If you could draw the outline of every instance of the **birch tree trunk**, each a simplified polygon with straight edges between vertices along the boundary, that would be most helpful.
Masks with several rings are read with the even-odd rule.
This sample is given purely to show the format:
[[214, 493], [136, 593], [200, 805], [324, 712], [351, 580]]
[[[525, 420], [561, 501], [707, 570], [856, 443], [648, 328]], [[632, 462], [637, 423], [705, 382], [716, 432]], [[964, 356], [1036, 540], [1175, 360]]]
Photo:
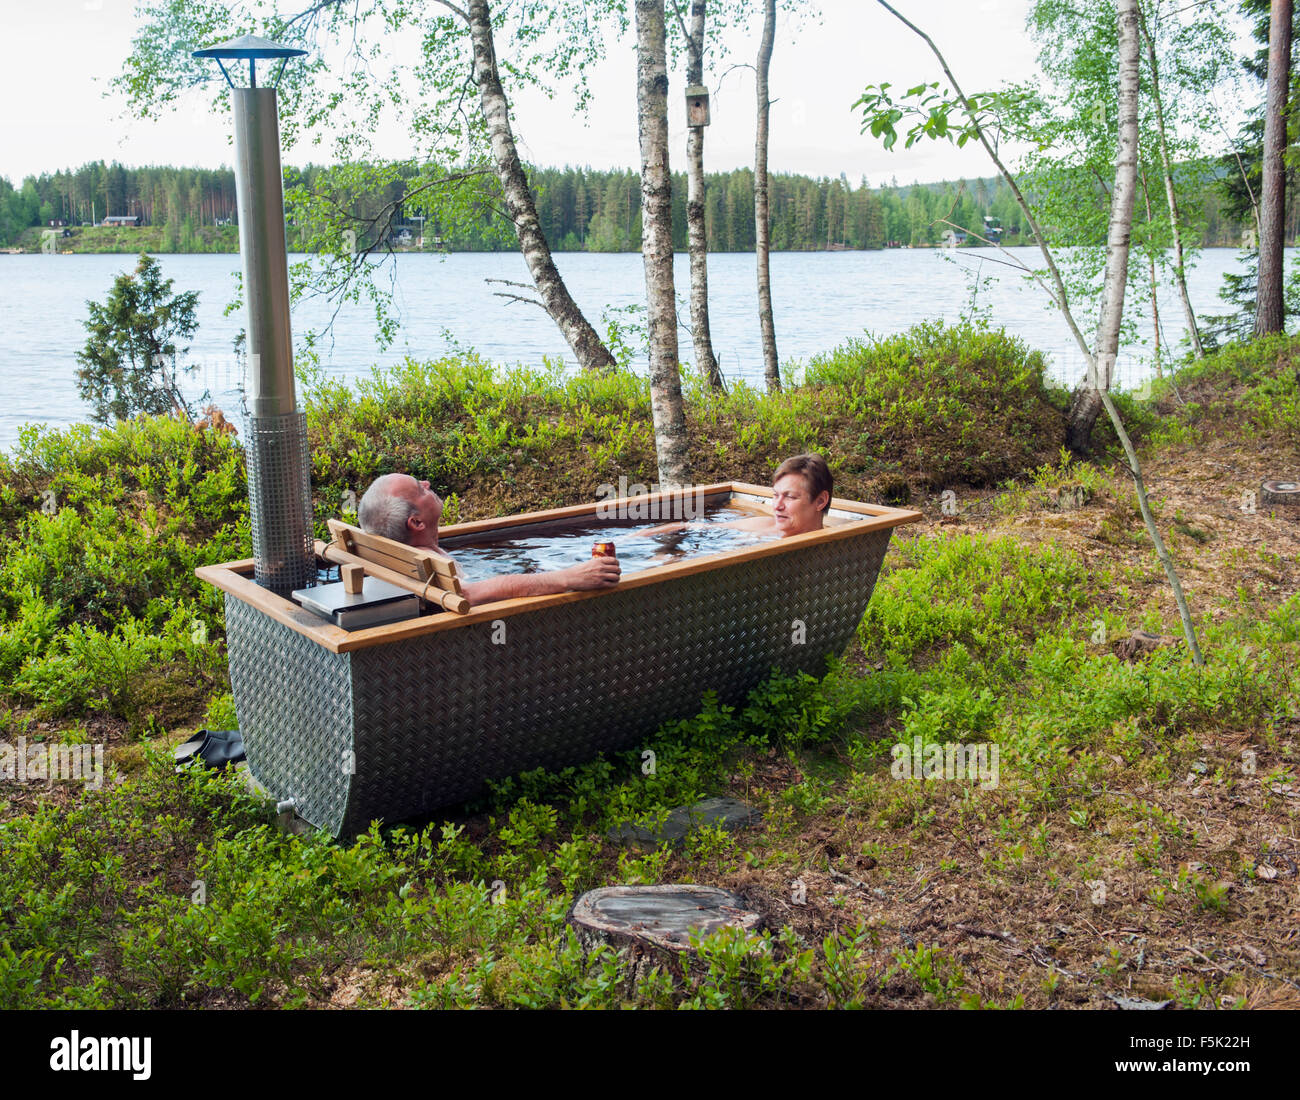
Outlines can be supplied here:
[[668, 152], [666, 34], [663, 0], [636, 0], [638, 130], [641, 156], [643, 231], [642, 247], [647, 293], [649, 337], [651, 402], [660, 482], [667, 486], [684, 486], [690, 483], [689, 447], [681, 393], [673, 264], [671, 185]]
[[1272, 0], [1270, 11], [1266, 114], [1263, 153], [1259, 235], [1259, 251], [1255, 335], [1259, 336], [1282, 331], [1284, 318], [1283, 301], [1283, 248], [1285, 205], [1285, 180], [1283, 160], [1287, 141], [1287, 124], [1286, 111], [1290, 71], [1292, 0]]
[[1137, 173], [1138, 121], [1138, 55], [1137, 0], [1122, 0], [1119, 4], [1119, 31], [1118, 144], [1115, 181], [1111, 196], [1107, 249], [1101, 308], [1091, 374], [1076, 392], [1071, 406], [1067, 431], [1067, 444], [1076, 454], [1087, 451], [1095, 421], [1103, 408], [1102, 393], [1109, 391], [1117, 353], [1126, 284]]
[[612, 370], [617, 365], [612, 355], [573, 300], [554, 263], [519, 156], [510, 126], [509, 109], [497, 66], [488, 0], [469, 0], [464, 15], [470, 27], [474, 62], [474, 76], [479, 88], [481, 110], [488, 129], [492, 151], [507, 210], [516, 231], [522, 253], [544, 308], [560, 329], [583, 370]]
[[[711, 341], [707, 271], [707, 241], [705, 211], [705, 180], [703, 159], [704, 127], [691, 125], [687, 132], [688, 180], [687, 218], [690, 267], [690, 306], [696, 370], [704, 373], [713, 389], [722, 390], [723, 382]], [[707, 0], [692, 0], [687, 41], [687, 84], [693, 86], [703, 85], [703, 65]]]
[[[1148, 251], [1148, 267], [1154, 340], [1154, 365], [1158, 380], [1163, 378], [1162, 364], [1161, 329], [1158, 302], [1159, 285], [1155, 260], [1153, 252]], [[1149, 229], [1152, 222], [1152, 213], [1147, 175], [1145, 165], [1141, 171], [1141, 180], [1147, 224]]]
[[1190, 655], [1196, 667], [1204, 664], [1189, 609], [1176, 569], [1155, 521], [1146, 492], [1139, 458], [1109, 392], [1109, 382], [1117, 352], [1127, 275], [1132, 218], [1137, 176], [1139, 65], [1139, 0], [1119, 0], [1119, 68], [1118, 113], [1119, 136], [1115, 182], [1112, 192], [1107, 259], [1095, 357], [1095, 372], [1104, 374], [1096, 391], [1099, 406], [1107, 412], [1126, 456], [1143, 520], [1175, 597]]
[[1153, 35], [1148, 31], [1146, 35], [1148, 61], [1150, 69], [1152, 99], [1155, 111], [1162, 171], [1170, 217], [1175, 281], [1184, 315], [1184, 320], [1195, 358], [1204, 358], [1204, 351], [1186, 283], [1180, 214], [1178, 208], [1167, 141], [1167, 134], [1160, 89], [1157, 58]]
[[1155, 263], [1153, 256], [1148, 256], [1149, 268], [1149, 278], [1151, 290], [1151, 308], [1153, 324], [1154, 342], [1153, 346], [1154, 362], [1157, 379], [1163, 379], [1161, 341], [1161, 332], [1158, 299], [1159, 285]]
[[[1103, 297], [1092, 370], [1093, 386], [1077, 395], [1067, 432], [1068, 443], [1086, 445], [1098, 413], [1105, 409], [1126, 456], [1143, 520], [1173, 591], [1192, 661], [1199, 667], [1204, 663], [1183, 589], [1172, 560], [1151, 511], [1138, 456], [1108, 390], [1117, 354], [1127, 276], [1133, 211], [1137, 181], [1139, 70], [1139, 0], [1119, 0], [1118, 7], [1118, 141], [1115, 182], [1112, 190]], [[1086, 433], [1080, 438], [1075, 432], [1084, 429], [1086, 417]]]
[[769, 211], [767, 157], [770, 110], [768, 78], [774, 42], [775, 16], [775, 0], [765, 0], [764, 27], [756, 67], [757, 131], [756, 135], [754, 183], [757, 277], [765, 381], [769, 392], [779, 392], [781, 387], [772, 307], [769, 262], [770, 222]]
[[[1054, 297], [1089, 367], [1090, 374], [1094, 373], [1095, 358], [1071, 312], [1065, 286], [1044, 235], [1027, 200], [980, 125], [976, 111], [962, 90], [942, 53], [930, 37], [885, 0], [876, 1], [926, 42], [934, 54], [965, 112], [971, 128], [1007, 184], [1033, 233], [1053, 280]], [[1175, 568], [1150, 510], [1139, 459], [1117, 409], [1107, 392], [1098, 389], [1099, 398], [1109, 417], [1126, 456], [1144, 523], [1171, 586], [1180, 615], [1186, 642], [1195, 665], [1200, 667], [1204, 664], [1186, 598]], [[1136, 146], [1137, 68], [1136, 0], [1120, 0], [1120, 118], [1121, 134], [1125, 123], [1125, 108]], [[1137, 157], [1134, 150], [1129, 189], [1130, 218]], [[1126, 76], [1131, 90], [1127, 101], [1123, 92]], [[1125, 17], [1130, 19], [1126, 36]], [[1117, 180], [1121, 170], [1117, 162]]]

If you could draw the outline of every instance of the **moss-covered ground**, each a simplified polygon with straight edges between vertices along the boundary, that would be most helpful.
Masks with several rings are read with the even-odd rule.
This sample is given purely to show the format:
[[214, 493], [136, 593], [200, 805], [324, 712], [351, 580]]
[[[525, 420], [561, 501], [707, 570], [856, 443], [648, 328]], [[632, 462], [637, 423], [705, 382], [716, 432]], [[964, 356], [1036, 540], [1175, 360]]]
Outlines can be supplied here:
[[[805, 383], [782, 394], [687, 392], [697, 480], [765, 480], [786, 454], [819, 448], [830, 458], [840, 496], [908, 503], [926, 518], [897, 534], [856, 640], [824, 681], [773, 679], [734, 710], [703, 699], [698, 715], [659, 731], [654, 776], [641, 774], [639, 751], [555, 774], [520, 775], [435, 821], [375, 829], [352, 843], [282, 832], [236, 775], [174, 774], [168, 748], [200, 726], [232, 727], [220, 601], [192, 570], [250, 552], [243, 463], [236, 440], [166, 420], [28, 434], [0, 464], [0, 740], [106, 744], [105, 785], [0, 781], [0, 1006], [955, 1006], [1104, 1007], [1119, 995], [1205, 1008], [1300, 1006], [1297, 752], [1300, 727], [1300, 517], [1272, 513], [1250, 497], [1264, 477], [1300, 478], [1300, 387], [1287, 338], [1227, 349], [1122, 409], [1142, 448], [1156, 515], [1180, 570], [1207, 665], [1190, 663], [1175, 608], [1104, 424], [1091, 463], [1062, 459], [1064, 394], [1044, 386], [1042, 358], [997, 333], [929, 326], [889, 341], [848, 345], [810, 365]], [[322, 524], [377, 473], [396, 468], [427, 478], [447, 497], [451, 521], [591, 500], [600, 484], [655, 479], [647, 389], [631, 376], [563, 380], [553, 373], [499, 372], [471, 357], [396, 369], [354, 389], [317, 384], [309, 400], [316, 520]], [[576, 895], [599, 884], [705, 882], [743, 891], [768, 917], [765, 938], [714, 937], [686, 978], [668, 965], [630, 984], [625, 959], [583, 952], [564, 922]], [[737, 835], [698, 829], [681, 848], [627, 849], [606, 839], [614, 825], [656, 822], [673, 806], [725, 793], [760, 808], [761, 823]], [[891, 746], [917, 742], [997, 746], [997, 782], [900, 777]], [[1134, 647], [1135, 629], [1162, 640]]]

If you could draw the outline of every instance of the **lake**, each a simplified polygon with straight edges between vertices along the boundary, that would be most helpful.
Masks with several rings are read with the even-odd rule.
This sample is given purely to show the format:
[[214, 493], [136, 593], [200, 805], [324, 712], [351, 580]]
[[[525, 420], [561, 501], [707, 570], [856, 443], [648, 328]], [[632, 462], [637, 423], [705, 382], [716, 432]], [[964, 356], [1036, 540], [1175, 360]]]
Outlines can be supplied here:
[[[997, 323], [1049, 355], [1054, 376], [1073, 385], [1083, 374], [1083, 361], [1063, 321], [1042, 291], [1003, 263], [992, 249], [912, 250], [774, 253], [771, 265], [778, 350], [783, 364], [800, 364], [854, 336], [893, 334], [929, 318], [956, 321], [969, 304], [973, 277], [981, 279], [976, 303]], [[493, 278], [529, 283], [525, 262], [518, 253], [462, 254], [398, 254], [381, 267], [380, 280], [391, 287], [402, 327], [394, 345], [381, 353], [375, 346], [376, 321], [370, 308], [306, 299], [293, 309], [294, 334], [334, 324], [322, 343], [322, 360], [329, 374], [351, 381], [378, 364], [432, 358], [459, 347], [472, 348], [491, 361], [540, 365], [543, 357], [573, 359], [556, 326], [540, 308], [499, 297]], [[133, 255], [0, 255], [0, 448], [11, 448], [23, 423], [38, 421], [60, 426], [87, 419], [87, 408], [77, 395], [75, 354], [85, 343], [86, 300], [104, 301], [116, 275], [134, 268]], [[189, 357], [199, 368], [188, 388], [196, 394], [206, 388], [228, 413], [237, 413], [239, 374], [232, 344], [243, 323], [242, 313], [223, 317], [241, 263], [237, 255], [160, 255], [163, 276], [174, 280], [173, 292], [199, 290], [199, 329]], [[723, 252], [709, 257], [712, 339], [725, 377], [763, 385], [753, 254]], [[599, 331], [604, 310], [620, 322], [644, 323], [644, 313], [611, 312], [645, 303], [641, 254], [563, 253], [555, 258], [573, 296]], [[1224, 271], [1238, 269], [1239, 251], [1210, 248], [1189, 274], [1189, 289], [1198, 315], [1225, 311], [1217, 296]], [[1150, 311], [1136, 321], [1147, 346], [1120, 355], [1116, 385], [1132, 389], [1150, 376]], [[1172, 288], [1166, 288], [1158, 300], [1167, 343], [1176, 346], [1183, 332], [1181, 309]], [[679, 317], [688, 324], [688, 257], [676, 256]], [[1094, 337], [1096, 308], [1077, 313], [1087, 339]], [[694, 358], [690, 335], [683, 327], [679, 354], [686, 364]], [[1009, 249], [1033, 265], [1037, 249]]]

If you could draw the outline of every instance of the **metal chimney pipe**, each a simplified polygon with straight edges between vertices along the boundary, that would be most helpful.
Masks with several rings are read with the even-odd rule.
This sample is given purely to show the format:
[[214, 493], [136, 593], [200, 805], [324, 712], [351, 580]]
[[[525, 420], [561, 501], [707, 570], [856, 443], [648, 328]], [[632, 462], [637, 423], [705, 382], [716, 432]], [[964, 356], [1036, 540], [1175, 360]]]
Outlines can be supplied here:
[[286, 249], [276, 90], [272, 88], [235, 88], [231, 94], [235, 129], [236, 179], [240, 248], [243, 261], [249, 371], [246, 389], [247, 408], [254, 417], [279, 416], [295, 412], [296, 404], [293, 372]]
[[[248, 35], [192, 52], [192, 57], [215, 59], [230, 89], [235, 128], [235, 168], [244, 295], [247, 310], [246, 463], [256, 582], [282, 595], [315, 584], [317, 573], [314, 557], [309, 457], [305, 414], [297, 405], [294, 383], [276, 84], [289, 58], [305, 56], [305, 50]], [[280, 60], [279, 72], [270, 87], [256, 88], [256, 61]], [[248, 62], [250, 88], [236, 88], [223, 61]]]
[[246, 457], [256, 582], [283, 595], [316, 582], [310, 485], [310, 466], [305, 413], [297, 405], [294, 383], [284, 214], [276, 90], [272, 88], [233, 88], [232, 99], [235, 127], [236, 180], [244, 296], [247, 310]]

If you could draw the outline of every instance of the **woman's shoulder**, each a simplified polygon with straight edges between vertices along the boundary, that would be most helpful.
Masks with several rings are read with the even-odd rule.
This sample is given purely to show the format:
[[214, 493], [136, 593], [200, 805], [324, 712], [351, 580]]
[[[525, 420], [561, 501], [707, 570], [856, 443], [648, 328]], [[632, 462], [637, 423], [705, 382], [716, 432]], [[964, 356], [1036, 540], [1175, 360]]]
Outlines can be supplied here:
[[754, 516], [725, 523], [720, 526], [744, 530], [761, 531], [771, 530], [775, 528], [774, 520], [768, 516]]

